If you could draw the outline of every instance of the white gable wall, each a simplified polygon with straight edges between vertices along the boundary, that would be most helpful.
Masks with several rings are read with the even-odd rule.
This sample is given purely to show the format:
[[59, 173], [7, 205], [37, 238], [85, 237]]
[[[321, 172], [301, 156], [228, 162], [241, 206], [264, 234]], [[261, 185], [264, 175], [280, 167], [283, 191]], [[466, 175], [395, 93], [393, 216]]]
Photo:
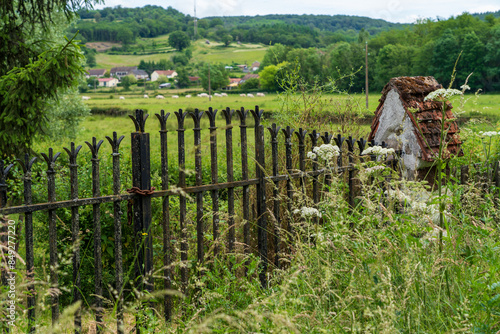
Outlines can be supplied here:
[[414, 126], [410, 118], [407, 114], [402, 103], [398, 92], [393, 88], [387, 95], [382, 109], [378, 128], [373, 139], [380, 145], [384, 140], [390, 148], [403, 150], [402, 160], [404, 165], [403, 171], [407, 178], [412, 179], [417, 169], [432, 165], [432, 163], [421, 160], [422, 151], [418, 143]]

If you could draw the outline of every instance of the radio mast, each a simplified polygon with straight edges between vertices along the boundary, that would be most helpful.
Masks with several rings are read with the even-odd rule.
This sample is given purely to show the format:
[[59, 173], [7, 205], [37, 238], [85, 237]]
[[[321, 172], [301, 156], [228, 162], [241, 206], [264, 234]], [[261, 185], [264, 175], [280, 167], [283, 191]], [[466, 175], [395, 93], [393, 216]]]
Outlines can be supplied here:
[[197, 24], [196, 7], [196, 0], [194, 0], [194, 40], [198, 39], [197, 38]]

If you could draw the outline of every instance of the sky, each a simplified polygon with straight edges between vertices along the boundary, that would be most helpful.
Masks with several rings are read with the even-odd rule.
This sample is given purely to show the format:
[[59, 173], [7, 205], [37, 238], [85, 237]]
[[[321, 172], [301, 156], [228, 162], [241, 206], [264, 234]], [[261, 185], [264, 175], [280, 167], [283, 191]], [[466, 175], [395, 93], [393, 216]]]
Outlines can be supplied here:
[[[383, 19], [391, 22], [412, 23], [421, 18], [447, 18], [458, 15], [464, 12], [475, 13], [500, 10], [500, 0], [483, 0], [479, 1], [463, 0], [390, 0], [377, 1], [373, 0], [347, 0], [342, 1], [322, 0], [234, 0], [196, 0], [197, 14], [198, 19], [209, 16], [235, 16], [246, 15], [250, 16], [272, 14], [317, 14], [334, 15], [338, 14], [362, 16]], [[194, 15], [194, 0], [105, 0], [105, 4], [95, 8], [113, 7], [119, 5], [123, 7], [141, 7], [147, 5], [156, 5], [166, 7], [170, 6], [185, 14]]]

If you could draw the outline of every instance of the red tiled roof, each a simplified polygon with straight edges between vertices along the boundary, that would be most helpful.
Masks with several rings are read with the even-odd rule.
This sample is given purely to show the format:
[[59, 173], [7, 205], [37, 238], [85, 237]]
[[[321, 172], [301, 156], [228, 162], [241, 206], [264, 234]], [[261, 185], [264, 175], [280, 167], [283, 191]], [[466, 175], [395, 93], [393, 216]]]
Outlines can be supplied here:
[[192, 82], [200, 80], [200, 77], [198, 76], [189, 76], [188, 79], [189, 77], [189, 81], [194, 81]]
[[[407, 114], [410, 118], [414, 126], [414, 131], [419, 145], [422, 150], [422, 159], [426, 161], [433, 161], [439, 150], [441, 131], [442, 107], [442, 103], [433, 101], [424, 101], [424, 99], [429, 93], [443, 87], [432, 76], [427, 77], [420, 76], [416, 77], [402, 77], [392, 78], [382, 91], [382, 96], [379, 101], [380, 103], [375, 112], [375, 117], [371, 126], [371, 132], [368, 139], [370, 141], [375, 137], [379, 124], [386, 97], [389, 92], [394, 89], [398, 92], [401, 101]], [[462, 156], [463, 152], [460, 147], [461, 143], [459, 136], [458, 124], [454, 121], [445, 122], [445, 128], [447, 132], [446, 142], [448, 142], [446, 155], [455, 155]], [[451, 102], [446, 102], [445, 119], [453, 119], [454, 117], [451, 111], [452, 107]], [[421, 132], [418, 129], [420, 126]]]
[[176, 71], [172, 70], [156, 70], [155, 72], [160, 75], [164, 75], [167, 76], [171, 75]]
[[106, 82], [114, 80], [117, 80], [114, 78], [99, 78], [98, 81], [101, 82]]

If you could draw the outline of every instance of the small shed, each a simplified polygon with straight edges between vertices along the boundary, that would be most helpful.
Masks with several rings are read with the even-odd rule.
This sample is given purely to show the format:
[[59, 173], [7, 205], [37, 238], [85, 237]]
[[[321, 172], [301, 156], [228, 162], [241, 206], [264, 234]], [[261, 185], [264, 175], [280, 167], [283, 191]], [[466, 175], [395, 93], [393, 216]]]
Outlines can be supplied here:
[[[408, 179], [416, 178], [434, 180], [434, 172], [429, 170], [438, 154], [441, 135], [442, 103], [433, 101], [424, 101], [425, 97], [430, 93], [443, 87], [431, 76], [403, 77], [392, 78], [384, 88], [371, 127], [369, 139], [379, 143], [385, 142], [389, 147], [402, 151], [403, 172]], [[446, 140], [447, 146], [443, 153], [447, 156], [456, 155], [463, 155], [459, 133], [458, 124], [454, 121], [445, 122], [445, 128], [447, 132]], [[451, 102], [446, 102], [445, 119], [453, 119]]]

